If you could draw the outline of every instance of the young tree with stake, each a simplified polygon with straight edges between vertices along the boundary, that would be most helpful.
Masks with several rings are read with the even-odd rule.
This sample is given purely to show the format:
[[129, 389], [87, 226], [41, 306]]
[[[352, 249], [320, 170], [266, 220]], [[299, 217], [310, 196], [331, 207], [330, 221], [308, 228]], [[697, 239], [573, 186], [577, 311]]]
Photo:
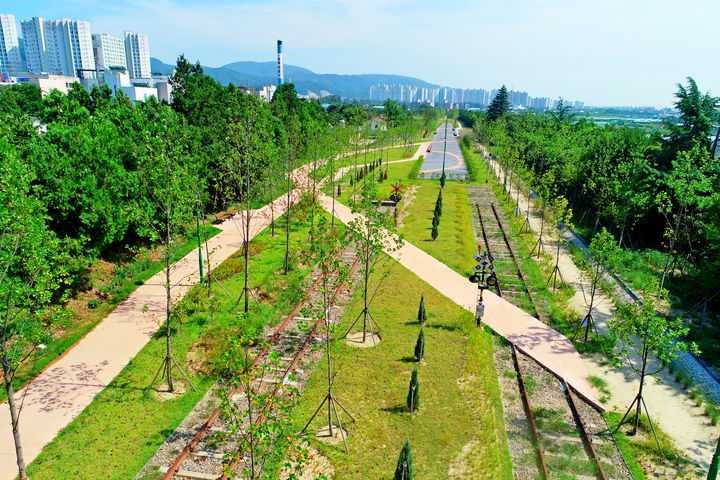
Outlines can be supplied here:
[[8, 147], [0, 144], [0, 151], [5, 149], [0, 167], [0, 222], [0, 363], [9, 410], [19, 478], [26, 479], [27, 473], [19, 429], [20, 414], [13, 384], [13, 380], [18, 369], [37, 349], [44, 342], [51, 338], [51, 329], [61, 314], [60, 310], [52, 307], [53, 296], [60, 288], [67, 273], [65, 267], [67, 259], [60, 242], [47, 226], [48, 218], [41, 203], [32, 193], [31, 183], [33, 178], [26, 166], [16, 159]]
[[[687, 343], [681, 340], [689, 331], [680, 318], [672, 318], [661, 315], [655, 312], [656, 298], [666, 298], [666, 292], [661, 294], [648, 296], [649, 300], [641, 304], [637, 303], [626, 304], [619, 308], [617, 317], [609, 322], [610, 336], [619, 346], [619, 351], [626, 365], [639, 376], [639, 384], [637, 393], [624, 416], [616, 427], [615, 432], [627, 421], [633, 421], [632, 435], [636, 433], [640, 422], [642, 411], [644, 409], [659, 448], [660, 444], [654, 431], [654, 427], [644, 399], [644, 391], [645, 381], [648, 376], [654, 376], [661, 372], [667, 364], [675, 360], [681, 352], [697, 352], [697, 346], [693, 343]], [[630, 414], [634, 407], [636, 416], [631, 419]]]
[[357, 322], [362, 318], [362, 342], [367, 341], [368, 332], [374, 343], [376, 337], [380, 338], [380, 327], [370, 313], [369, 308], [371, 300], [370, 291], [370, 279], [375, 266], [381, 257], [383, 250], [394, 251], [402, 247], [402, 239], [390, 231], [393, 226], [392, 217], [378, 210], [373, 202], [377, 197], [375, 186], [372, 182], [367, 182], [361, 192], [362, 196], [359, 202], [351, 202], [353, 212], [359, 214], [348, 225], [350, 238], [356, 246], [358, 255], [361, 259], [362, 271], [362, 283], [363, 309], [347, 331], [345, 337], [349, 334]]
[[237, 156], [234, 162], [235, 168], [228, 169], [234, 187], [230, 192], [229, 201], [241, 206], [241, 236], [243, 240], [244, 264], [244, 286], [233, 308], [237, 307], [240, 301], [244, 300], [243, 313], [249, 313], [251, 292], [250, 287], [250, 254], [251, 224], [255, 215], [254, 202], [258, 199], [263, 197], [264, 192], [272, 183], [264, 171], [266, 166], [270, 163], [273, 156], [269, 134], [271, 122], [268, 111], [262, 107], [259, 100], [250, 95], [243, 95], [239, 100], [237, 121], [230, 125], [230, 142], [233, 146]]
[[603, 277], [614, 265], [621, 251], [616, 242], [612, 234], [603, 227], [602, 231], [595, 235], [592, 240], [589, 247], [589, 257], [581, 257], [581, 261], [585, 274], [589, 280], [589, 299], [585, 294], [585, 290], [583, 287], [582, 291], [588, 308], [587, 312], [578, 326], [573, 336], [573, 340], [585, 326], [584, 341], [587, 342], [590, 330], [593, 329], [597, 333], [593, 315], [593, 311], [597, 306], [595, 302], [597, 293]]
[[[154, 241], [160, 241], [164, 268], [166, 354], [150, 386], [151, 388], [162, 372], [166, 378], [168, 391], [174, 391], [174, 386], [172, 373], [173, 365], [178, 368], [189, 384], [194, 387], [188, 377], [172, 355], [171, 339], [173, 330], [173, 312], [174, 306], [171, 294], [173, 283], [171, 276], [173, 266], [171, 262], [176, 246], [176, 241], [186, 225], [192, 222], [198, 194], [189, 186], [200, 184], [200, 180], [189, 167], [190, 163], [174, 138], [175, 132], [165, 130], [163, 134], [155, 136], [147, 143], [148, 152], [140, 167], [142, 181], [147, 195], [139, 198], [138, 212], [141, 219], [141, 233]], [[157, 118], [157, 126], [162, 129], [167, 127], [161, 118]]]
[[334, 430], [333, 415], [337, 421], [337, 426], [343, 441], [346, 453], [348, 453], [347, 439], [338, 407], [352, 420], [354, 419], [338, 400], [335, 396], [333, 389], [334, 380], [337, 371], [333, 372], [331, 350], [331, 341], [335, 329], [331, 317], [331, 309], [335, 290], [339, 284], [345, 281], [349, 273], [346, 266], [339, 257], [345, 246], [345, 240], [344, 235], [339, 235], [327, 222], [324, 216], [319, 219], [318, 230], [318, 237], [311, 249], [315, 257], [319, 271], [319, 292], [322, 300], [316, 305], [311, 305], [305, 315], [322, 324], [322, 331], [324, 335], [327, 384], [327, 392], [323, 400], [300, 433], [304, 433], [323, 407], [327, 406], [327, 430], [330, 437], [334, 437]]

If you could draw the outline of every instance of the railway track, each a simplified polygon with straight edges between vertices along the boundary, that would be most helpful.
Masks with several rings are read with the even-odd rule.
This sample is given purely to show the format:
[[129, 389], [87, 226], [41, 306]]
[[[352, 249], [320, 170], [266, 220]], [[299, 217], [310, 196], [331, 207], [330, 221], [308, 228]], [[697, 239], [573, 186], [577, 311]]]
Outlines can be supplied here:
[[[503, 391], [503, 401], [513, 461], [515, 478], [576, 478], [582, 480], [598, 479], [603, 480], [632, 478], [602, 416], [582, 400], [563, 379], [556, 376], [526, 355], [520, 347], [509, 343], [496, 351], [496, 361]], [[474, 215], [477, 236], [493, 258], [500, 285], [498, 294], [539, 318], [540, 312], [535, 301], [536, 295], [528, 286], [524, 272], [506, 232], [505, 219], [495, 204], [497, 200], [490, 187], [471, 187], [470, 198], [476, 201]]]
[[[341, 275], [337, 269], [326, 279], [316, 274], [315, 279], [303, 298], [276, 328], [267, 341], [266, 346], [256, 350], [250, 368], [262, 372], [262, 376], [255, 380], [255, 388], [271, 399], [256, 414], [252, 422], [256, 424], [264, 420], [273, 398], [288, 394], [286, 386], [300, 388], [302, 380], [307, 379], [310, 372], [304, 372], [302, 363], [313, 349], [310, 347], [322, 345], [322, 336], [317, 334], [324, 323], [323, 316], [315, 312], [324, 302], [322, 289], [331, 292], [328, 309], [334, 306], [341, 293], [347, 290], [347, 282], [359, 265], [359, 260], [351, 246], [338, 253], [334, 259], [349, 267], [348, 275]], [[244, 442], [235, 440], [243, 433], [237, 431], [237, 426], [227, 424], [219, 404], [186, 443], [170, 464], [160, 468], [163, 480], [187, 479], [196, 480], [225, 480], [232, 477], [232, 472], [242, 468], [248, 457], [242, 446]], [[238, 412], [249, 411], [247, 398], [240, 387], [230, 392], [227, 396], [233, 403]], [[249, 420], [245, 420], [244, 427], [250, 426]]]

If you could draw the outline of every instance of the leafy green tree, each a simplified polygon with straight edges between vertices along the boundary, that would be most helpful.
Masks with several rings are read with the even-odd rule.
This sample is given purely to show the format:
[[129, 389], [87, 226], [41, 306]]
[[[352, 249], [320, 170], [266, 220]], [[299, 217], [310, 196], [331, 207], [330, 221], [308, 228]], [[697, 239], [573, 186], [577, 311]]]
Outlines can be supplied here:
[[407, 396], [406, 401], [408, 410], [412, 412], [418, 409], [420, 405], [420, 385], [418, 377], [418, 372], [417, 368], [414, 368], [411, 377]]
[[[172, 130], [168, 129], [164, 133], [153, 138], [149, 143], [148, 155], [142, 162], [140, 171], [146, 195], [138, 199], [138, 208], [142, 222], [143, 233], [151, 239], [161, 243], [162, 261], [164, 266], [165, 310], [165, 322], [166, 354], [153, 382], [154, 383], [161, 371], [164, 373], [169, 391], [174, 391], [172, 371], [174, 365], [178, 365], [172, 354], [171, 340], [175, 318], [171, 291], [174, 284], [171, 278], [172, 267], [171, 262], [177, 245], [176, 241], [183, 231], [185, 225], [189, 224], [193, 219], [197, 199], [196, 192], [192, 186], [201, 183], [192, 168], [192, 163], [173, 140]], [[156, 128], [161, 129], [169, 127], [160, 123]]]
[[421, 361], [424, 357], [425, 345], [425, 340], [424, 331], [422, 327], [418, 336], [414, 350], [414, 356], [417, 362]]
[[427, 316], [426, 312], [424, 299], [424, 295], [421, 295], [417, 316], [418, 322], [421, 326], [424, 325], [427, 320]]
[[227, 178], [231, 179], [228, 202], [241, 207], [242, 231], [244, 258], [244, 286], [237, 303], [244, 298], [244, 313], [249, 313], [251, 291], [249, 285], [250, 270], [251, 228], [252, 221], [256, 213], [256, 203], [264, 198], [266, 190], [272, 182], [265, 170], [272, 161], [270, 159], [274, 154], [270, 137], [272, 122], [269, 112], [262, 107], [259, 99], [249, 95], [242, 95], [237, 102], [239, 114], [234, 122], [229, 125], [229, 141], [236, 152], [235, 156], [224, 168]]
[[401, 450], [394, 475], [394, 480], [412, 480], [413, 476], [413, 460], [409, 440], [407, 440]]
[[717, 177], [716, 166], [711, 160], [709, 153], [696, 145], [691, 151], [680, 152], [676, 159], [672, 161], [672, 169], [665, 177], [666, 190], [659, 192], [656, 198], [660, 212], [664, 217], [666, 225], [664, 236], [666, 240], [668, 253], [660, 283], [661, 290], [668, 275], [673, 272], [681, 258], [692, 254], [696, 242], [700, 239], [704, 229], [701, 220], [703, 215], [713, 203], [711, 194], [714, 188], [712, 177]]
[[499, 119], [511, 110], [508, 91], [504, 84], [502, 86], [487, 109], [487, 120], [492, 121]]
[[369, 115], [366, 109], [359, 105], [355, 104], [343, 104], [338, 108], [339, 116], [345, 121], [346, 125], [359, 126], [365, 123], [369, 119]]
[[555, 108], [549, 112], [550, 116], [557, 122], [560, 124], [569, 122], [573, 120], [574, 116], [572, 112], [572, 107], [569, 105], [565, 105], [564, 100], [560, 98]]
[[578, 326], [573, 338], [585, 327], [584, 341], [587, 342], [590, 329], [593, 328], [597, 331], [594, 322], [593, 311], [596, 306], [595, 301], [598, 290], [600, 287], [603, 276], [617, 264], [621, 250], [617, 245], [612, 234], [604, 228], [600, 232], [593, 237], [588, 250], [589, 256], [581, 259], [583, 269], [589, 281], [589, 297], [585, 297], [588, 310]]
[[360, 200], [351, 202], [352, 211], [358, 214], [353, 220], [348, 223], [349, 236], [355, 246], [357, 254], [361, 261], [363, 308], [358, 317], [345, 334], [346, 337], [357, 321], [362, 317], [362, 342], [365, 342], [368, 332], [372, 335], [379, 335], [379, 327], [370, 313], [369, 307], [371, 299], [370, 280], [383, 250], [390, 252], [399, 249], [402, 245], [403, 239], [392, 232], [394, 222], [391, 216], [377, 209], [373, 202], [377, 197], [376, 187], [374, 183], [369, 182], [362, 188]]
[[437, 223], [432, 226], [431, 233], [431, 237], [433, 241], [435, 241], [439, 234], [438, 227]]
[[0, 365], [2, 369], [4, 387], [7, 395], [19, 477], [27, 478], [23, 449], [19, 432], [20, 411], [15, 394], [13, 379], [19, 366], [24, 363], [41, 344], [51, 338], [53, 325], [60, 315], [59, 309], [53, 308], [56, 294], [66, 279], [64, 248], [46, 224], [48, 218], [38, 198], [33, 194], [31, 186], [33, 178], [26, 165], [17, 160], [10, 147], [5, 142], [0, 142], [3, 160], [0, 164], [0, 219]]
[[387, 98], [383, 105], [384, 109], [383, 112], [387, 119], [388, 125], [391, 127], [397, 127], [402, 124], [406, 116], [401, 105], [394, 101]]
[[687, 87], [677, 83], [675, 107], [680, 113], [680, 125], [668, 121], [664, 123], [669, 132], [669, 136], [666, 142], [670, 161], [677, 152], [691, 150], [695, 144], [700, 145], [707, 151], [710, 147], [710, 139], [718, 114], [718, 107], [720, 99], [712, 96], [708, 93], [702, 94], [693, 78], [687, 77]]
[[637, 432], [643, 407], [651, 424], [651, 419], [643, 398], [645, 381], [648, 376], [655, 376], [683, 352], [697, 352], [697, 346], [693, 343], [687, 343], [680, 340], [690, 331], [680, 318], [672, 318], [661, 315], [655, 312], [656, 300], [651, 295], [643, 304], [629, 303], [619, 308], [616, 317], [609, 322], [611, 339], [619, 346], [619, 352], [627, 366], [639, 376], [639, 382], [637, 394], [615, 430], [628, 420], [630, 412], [635, 408], [632, 435]]
[[271, 110], [278, 120], [279, 128], [278, 132], [280, 149], [286, 160], [285, 167], [285, 173], [287, 181], [285, 224], [285, 251], [283, 267], [285, 274], [289, 272], [291, 263], [290, 240], [290, 227], [292, 215], [291, 190], [292, 180], [291, 172], [297, 165], [300, 146], [299, 137], [301, 133], [300, 107], [296, 92], [293, 84], [285, 83], [278, 87], [272, 99]]
[[0, 89], [0, 113], [18, 115], [23, 114], [36, 117], [42, 113], [43, 109], [43, 105], [40, 87], [33, 84], [25, 83], [13, 84], [15, 85], [6, 86]]
[[565, 197], [561, 196], [552, 199], [550, 203], [550, 222], [553, 227], [553, 232], [556, 242], [555, 264], [546, 285], [549, 285], [552, 280], [553, 290], [560, 284], [564, 283], [561, 272], [559, 268], [560, 251], [564, 241], [563, 230], [566, 226], [572, 228], [572, 212]]

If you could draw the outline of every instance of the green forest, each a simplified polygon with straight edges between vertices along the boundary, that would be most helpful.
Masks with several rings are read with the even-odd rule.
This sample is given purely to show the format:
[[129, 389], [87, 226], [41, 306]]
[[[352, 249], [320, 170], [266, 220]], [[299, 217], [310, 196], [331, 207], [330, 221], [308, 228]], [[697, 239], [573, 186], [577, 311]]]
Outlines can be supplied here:
[[[209, 224], [217, 213], [263, 206], [292, 188], [289, 172], [302, 165], [375, 144], [408, 143], [440, 117], [436, 109], [426, 109], [418, 116], [391, 100], [385, 103], [386, 128], [373, 133], [368, 127], [371, 112], [356, 104], [335, 104], [326, 109], [317, 102], [299, 99], [293, 84], [281, 84], [268, 104], [232, 85], [223, 86], [205, 74], [199, 63], [192, 63], [180, 55], [171, 82], [174, 93], [172, 106], [153, 99], [133, 104], [121, 91], [115, 98], [108, 87], [87, 90], [75, 83], [66, 95], [56, 90], [43, 97], [38, 86], [19, 84], [0, 88], [0, 203], [0, 231], [2, 238], [0, 265], [0, 343], [18, 347], [4, 356], [10, 373], [26, 359], [26, 352], [55, 339], [60, 329], [70, 330], [91, 312], [73, 312], [69, 302], [81, 292], [100, 290], [100, 297], [81, 302], [84, 309], [98, 309], [94, 319], [44, 354], [47, 358], [13, 381], [18, 386], [102, 318], [103, 302], [117, 303], [150, 271], [152, 252], [166, 239], [164, 219], [171, 218], [175, 259], [192, 247], [200, 224]], [[110, 263], [110, 285], [96, 285], [97, 269]]]
[[[642, 280], [631, 285], [641, 291], [668, 288], [675, 306], [688, 310], [700, 302], [711, 311], [717, 312], [720, 305], [720, 278], [714, 274], [720, 264], [720, 163], [713, 155], [718, 139], [716, 135], [720, 100], [701, 90], [693, 79], [688, 78], [685, 84], [677, 84], [675, 107], [679, 113], [678, 122], [665, 121], [661, 130], [613, 125], [598, 126], [588, 118], [576, 118], [571, 109], [560, 101], [555, 109], [546, 113], [512, 111], [500, 94], [486, 112], [462, 111], [459, 118], [464, 125], [472, 128], [477, 139], [511, 175], [519, 175], [548, 205], [563, 197], [571, 208], [575, 229], [587, 242], [604, 227], [613, 233], [619, 245], [624, 247], [622, 257], [615, 260], [615, 270], [629, 278], [637, 275]], [[715, 354], [708, 350], [707, 357], [712, 358]]]

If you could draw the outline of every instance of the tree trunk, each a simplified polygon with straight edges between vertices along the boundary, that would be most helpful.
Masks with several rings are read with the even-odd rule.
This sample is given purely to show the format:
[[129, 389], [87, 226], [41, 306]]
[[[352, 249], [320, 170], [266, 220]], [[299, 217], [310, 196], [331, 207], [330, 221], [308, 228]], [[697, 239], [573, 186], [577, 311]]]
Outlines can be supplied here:
[[244, 253], [244, 263], [245, 261], [244, 270], [244, 312], [249, 314], [249, 297], [250, 293], [249, 286], [249, 260], [250, 238], [250, 210], [248, 209], [245, 213], [246, 219], [244, 227], [245, 232]]
[[171, 287], [170, 272], [171, 274], [170, 261], [170, 244], [171, 240], [169, 211], [167, 214], [166, 227], [166, 249], [165, 253], [166, 293], [166, 356], [165, 360], [166, 364], [168, 389], [171, 393], [174, 391], [171, 369]]
[[366, 334], [368, 319], [368, 298], [370, 266], [370, 257], [371, 253], [370, 248], [370, 239], [371, 238], [367, 238], [365, 257], [364, 280], [363, 294], [364, 299], [363, 322], [363, 344], [366, 340]]
[[19, 478], [23, 480], [27, 478], [26, 468], [19, 430], [19, 414], [14, 397], [14, 388], [12, 384], [12, 377], [10, 365], [10, 360], [7, 351], [7, 338], [1, 338], [0, 343], [2, 350], [2, 356], [1, 361], [5, 386], [11, 418], [11, 422], [16, 455], [16, 461], [18, 466]]
[[290, 266], [290, 233], [291, 211], [291, 196], [290, 192], [291, 184], [291, 174], [288, 166], [288, 179], [287, 186], [288, 190], [286, 196], [286, 220], [285, 237], [286, 235], [285, 244], [284, 269], [284, 273], [286, 276], [289, 272]]
[[646, 368], [648, 359], [648, 353], [647, 348], [644, 348], [642, 358], [642, 368], [640, 376], [640, 381], [639, 390], [637, 396], [636, 417], [632, 434], [635, 435], [637, 431], [640, 421], [641, 414], [641, 410], [643, 398], [643, 392]]

